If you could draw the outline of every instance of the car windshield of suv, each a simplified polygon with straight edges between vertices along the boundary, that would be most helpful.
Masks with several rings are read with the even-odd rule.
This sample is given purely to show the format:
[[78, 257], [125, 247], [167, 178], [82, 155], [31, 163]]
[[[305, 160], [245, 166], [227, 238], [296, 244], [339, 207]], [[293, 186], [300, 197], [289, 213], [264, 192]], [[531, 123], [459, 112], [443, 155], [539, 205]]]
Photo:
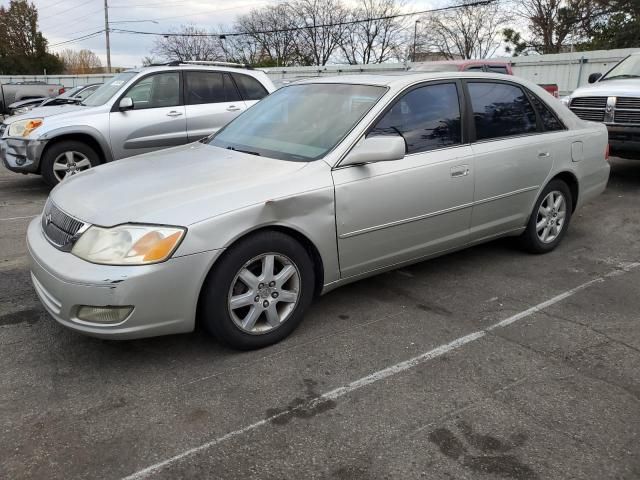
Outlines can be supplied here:
[[230, 123], [209, 141], [210, 145], [283, 160], [298, 161], [312, 161], [322, 157], [336, 146], [381, 97], [387, 91], [385, 87], [365, 85], [316, 83], [286, 86], [266, 97]]
[[108, 80], [83, 101], [81, 105], [90, 106], [97, 106], [105, 104], [108, 100], [112, 98], [116, 92], [120, 90], [122, 86], [130, 81], [138, 72], [123, 72]]
[[631, 78], [636, 78], [640, 77], [640, 55], [632, 55], [623, 60], [614, 67], [600, 79], [600, 81], [616, 79]]

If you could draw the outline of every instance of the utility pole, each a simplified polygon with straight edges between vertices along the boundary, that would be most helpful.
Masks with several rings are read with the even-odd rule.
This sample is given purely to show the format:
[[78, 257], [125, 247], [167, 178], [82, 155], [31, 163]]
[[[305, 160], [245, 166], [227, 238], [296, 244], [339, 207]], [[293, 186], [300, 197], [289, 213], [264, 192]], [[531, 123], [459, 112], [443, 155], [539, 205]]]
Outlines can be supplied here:
[[108, 9], [108, 0], [104, 0], [105, 27], [106, 45], [107, 69], [107, 73], [111, 73], [111, 69], [110, 46], [109, 28]]
[[416, 53], [417, 35], [417, 31], [418, 23], [420, 23], [420, 20], [415, 20], [414, 27], [414, 32], [412, 58], [412, 62], [416, 62]]

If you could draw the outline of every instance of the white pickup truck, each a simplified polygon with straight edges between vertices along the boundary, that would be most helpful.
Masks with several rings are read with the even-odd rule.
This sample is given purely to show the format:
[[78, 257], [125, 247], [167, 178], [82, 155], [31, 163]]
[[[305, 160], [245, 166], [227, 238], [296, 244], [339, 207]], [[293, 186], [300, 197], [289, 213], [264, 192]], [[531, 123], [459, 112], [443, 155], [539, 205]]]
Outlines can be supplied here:
[[594, 73], [589, 76], [590, 85], [577, 89], [568, 97], [563, 100], [576, 115], [582, 119], [606, 124], [609, 134], [610, 154], [620, 157], [631, 159], [640, 159], [640, 52], [628, 56], [603, 75], [599, 73]]

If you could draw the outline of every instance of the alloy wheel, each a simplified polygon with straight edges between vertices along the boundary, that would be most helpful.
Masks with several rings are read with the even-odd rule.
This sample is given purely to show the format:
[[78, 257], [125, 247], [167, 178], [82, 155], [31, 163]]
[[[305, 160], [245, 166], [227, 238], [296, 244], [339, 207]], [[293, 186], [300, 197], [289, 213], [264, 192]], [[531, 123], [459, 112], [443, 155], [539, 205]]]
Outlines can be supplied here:
[[301, 278], [297, 266], [286, 256], [276, 253], [266, 253], [255, 257], [246, 263], [236, 275], [231, 285], [228, 295], [228, 311], [235, 325], [244, 332], [252, 334], [265, 334], [281, 326], [290, 316], [295, 309], [300, 295]]
[[536, 232], [540, 241], [546, 244], [551, 243], [558, 238], [564, 226], [567, 210], [567, 204], [563, 193], [556, 191], [551, 191], [544, 199], [540, 205], [537, 213], [536, 226]]
[[91, 164], [89, 158], [82, 153], [75, 151], [67, 151], [57, 156], [53, 163], [53, 173], [58, 182], [60, 182], [69, 176], [75, 175], [81, 171], [91, 168]]

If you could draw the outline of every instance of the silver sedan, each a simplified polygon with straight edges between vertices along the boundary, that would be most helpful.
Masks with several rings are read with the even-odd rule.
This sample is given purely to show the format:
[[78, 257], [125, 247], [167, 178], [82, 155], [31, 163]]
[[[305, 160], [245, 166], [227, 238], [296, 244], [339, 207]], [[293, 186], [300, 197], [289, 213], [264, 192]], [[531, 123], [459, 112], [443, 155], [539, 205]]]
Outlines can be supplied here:
[[566, 234], [573, 212], [605, 189], [608, 178], [606, 127], [583, 121], [533, 83], [500, 75], [445, 72], [315, 79], [286, 86], [267, 97], [207, 140], [93, 168], [65, 181], [53, 190], [42, 215], [29, 224], [28, 238], [33, 284], [44, 306], [59, 323], [78, 331], [103, 338], [126, 339], [192, 331], [198, 322], [226, 344], [243, 349], [263, 347], [283, 339], [299, 325], [314, 296], [359, 279], [499, 237], [515, 235], [529, 252], [544, 253], [553, 250]]

